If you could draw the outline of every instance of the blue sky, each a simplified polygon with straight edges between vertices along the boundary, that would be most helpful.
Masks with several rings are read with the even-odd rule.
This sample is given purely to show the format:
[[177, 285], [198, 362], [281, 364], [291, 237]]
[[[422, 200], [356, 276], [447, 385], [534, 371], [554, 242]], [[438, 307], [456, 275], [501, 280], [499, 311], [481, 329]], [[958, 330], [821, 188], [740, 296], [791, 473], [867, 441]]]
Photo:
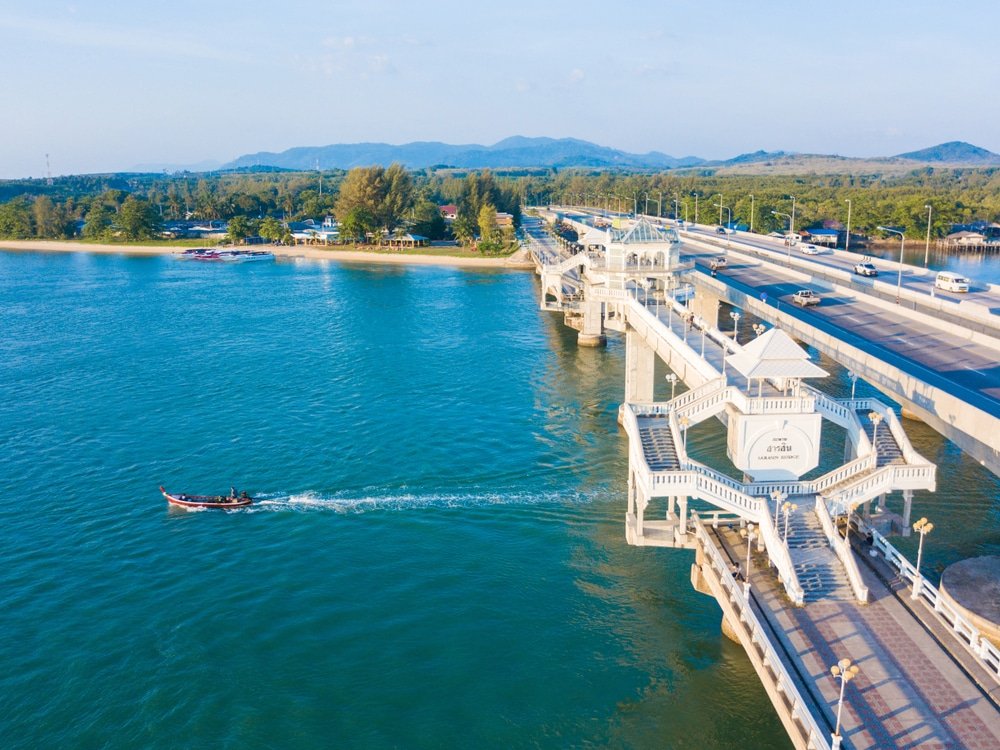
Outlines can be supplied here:
[[990, 36], [1000, 23], [1000, 3], [872, 0], [834, 2], [638, 0], [625, 4], [556, 0], [490, 2], [435, 0], [421, 2], [288, 0], [284, 2], [197, 2], [5, 0], [0, 8], [0, 102], [0, 177], [42, 176], [49, 152], [54, 175], [129, 169], [141, 164], [191, 164], [207, 160], [226, 161], [243, 153], [357, 141], [491, 143], [511, 135], [575, 137], [631, 151], [724, 158], [759, 149], [869, 156], [894, 154], [951, 140], [964, 140], [1000, 153], [1000, 72]]

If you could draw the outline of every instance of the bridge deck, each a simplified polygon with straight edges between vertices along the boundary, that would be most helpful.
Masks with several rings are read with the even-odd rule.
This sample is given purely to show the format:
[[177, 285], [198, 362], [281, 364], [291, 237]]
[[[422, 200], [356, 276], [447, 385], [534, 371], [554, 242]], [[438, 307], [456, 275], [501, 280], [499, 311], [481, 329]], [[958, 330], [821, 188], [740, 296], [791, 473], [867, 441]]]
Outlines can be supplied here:
[[[800, 676], [800, 689], [809, 694], [832, 731], [840, 685], [830, 676], [829, 668], [845, 656], [860, 666], [859, 676], [846, 687], [842, 729], [844, 748], [965, 748], [987, 750], [1000, 749], [1000, 711], [994, 701], [1000, 699], [1000, 687], [964, 653], [953, 637], [939, 628], [923, 604], [907, 607], [908, 589], [899, 593], [876, 573], [876, 568], [861, 564], [861, 571], [872, 596], [866, 606], [847, 600], [823, 599], [799, 608], [789, 606], [779, 583], [770, 573], [755, 567], [750, 576], [754, 612], [771, 626], [773, 641], [780, 644], [787, 667]], [[746, 558], [746, 546], [735, 530], [720, 528], [716, 538], [733, 563]], [[994, 699], [986, 693], [992, 688]]]

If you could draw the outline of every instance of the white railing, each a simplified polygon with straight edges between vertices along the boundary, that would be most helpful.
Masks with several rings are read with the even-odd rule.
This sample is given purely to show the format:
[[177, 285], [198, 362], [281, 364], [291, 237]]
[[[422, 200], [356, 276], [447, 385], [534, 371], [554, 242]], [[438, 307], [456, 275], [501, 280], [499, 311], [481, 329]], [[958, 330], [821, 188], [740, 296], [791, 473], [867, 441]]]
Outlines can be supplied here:
[[580, 252], [566, 258], [555, 264], [551, 265], [547, 264], [543, 266], [543, 272], [557, 274], [562, 274], [570, 270], [589, 263], [590, 259], [586, 253]]
[[812, 492], [821, 493], [856, 476], [872, 471], [876, 468], [877, 458], [875, 452], [870, 452], [810, 482]]
[[680, 410], [692, 403], [726, 388], [726, 381], [722, 378], [716, 378], [705, 383], [678, 396], [669, 403], [672, 408]]
[[815, 505], [815, 511], [830, 545], [843, 566], [856, 598], [860, 602], [866, 603], [869, 598], [869, 589], [864, 583], [854, 555], [848, 543], [837, 532], [824, 499], [821, 495], [817, 495]]
[[798, 580], [787, 545], [780, 538], [766, 501], [760, 503], [761, 509], [758, 530], [763, 540], [771, 562], [777, 571], [791, 600], [798, 606], [804, 606], [804, 592]]
[[693, 532], [704, 553], [705, 560], [715, 573], [722, 587], [720, 594], [724, 594], [739, 619], [745, 626], [749, 636], [748, 650], [756, 646], [762, 668], [770, 669], [776, 689], [774, 695], [783, 695], [788, 704], [787, 709], [792, 717], [801, 727], [806, 740], [806, 747], [815, 750], [829, 750], [830, 746], [825, 732], [821, 729], [802, 696], [791, 673], [787, 670], [768, 633], [751, 607], [742, 585], [735, 580], [724, 557], [713, 542], [696, 512], [692, 517]]
[[993, 678], [1000, 682], [1000, 649], [992, 643], [963, 615], [942, 598], [938, 589], [924, 579], [910, 562], [882, 535], [877, 530], [868, 528], [873, 537], [873, 546], [882, 553], [887, 563], [898, 572], [900, 578], [909, 582], [916, 597], [925, 602], [948, 626], [959, 642], [977, 659]]
[[804, 389], [813, 394], [816, 399], [817, 410], [826, 418], [844, 428], [856, 437], [858, 455], [868, 454], [872, 449], [872, 445], [854, 409], [844, 403], [838, 402], [819, 391], [808, 386], [804, 386]]

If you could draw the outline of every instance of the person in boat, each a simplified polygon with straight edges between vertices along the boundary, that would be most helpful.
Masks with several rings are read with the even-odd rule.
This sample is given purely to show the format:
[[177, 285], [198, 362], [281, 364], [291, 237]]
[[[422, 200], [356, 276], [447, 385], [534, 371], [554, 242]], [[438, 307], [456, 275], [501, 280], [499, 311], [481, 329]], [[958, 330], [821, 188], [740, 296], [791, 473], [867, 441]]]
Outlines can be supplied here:
[[241, 491], [239, 496], [241, 500], [246, 500], [250, 498], [245, 490]]
[[230, 501], [236, 501], [238, 497], [237, 491], [235, 487], [231, 485], [231, 490], [229, 498]]

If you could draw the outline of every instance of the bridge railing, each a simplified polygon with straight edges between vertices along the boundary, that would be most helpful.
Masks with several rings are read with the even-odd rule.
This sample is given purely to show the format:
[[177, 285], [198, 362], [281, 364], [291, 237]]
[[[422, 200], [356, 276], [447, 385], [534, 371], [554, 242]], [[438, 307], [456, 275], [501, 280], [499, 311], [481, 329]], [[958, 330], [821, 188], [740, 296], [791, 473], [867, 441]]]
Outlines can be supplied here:
[[847, 430], [857, 438], [857, 451], [860, 456], [869, 453], [872, 448], [871, 442], [864, 430], [855, 410], [846, 404], [835, 400], [819, 391], [804, 384], [803, 388], [815, 396], [817, 409], [823, 416]]
[[760, 500], [760, 521], [758, 527], [772, 565], [774, 565], [790, 599], [798, 606], [804, 606], [804, 592], [799, 582], [787, 545], [781, 539], [767, 503]]
[[873, 538], [873, 547], [882, 553], [887, 563], [898, 573], [900, 578], [910, 583], [911, 592], [915, 592], [914, 597], [923, 601], [946, 623], [959, 642], [975, 657], [997, 682], [1000, 682], [1000, 650], [982, 634], [980, 630], [943, 598], [937, 588], [927, 582], [912, 564], [881, 534], [876, 529], [868, 528]]
[[864, 583], [854, 555], [847, 541], [837, 532], [824, 499], [821, 495], [817, 495], [815, 503], [815, 511], [829, 544], [841, 562], [856, 598], [860, 602], [867, 603], [869, 596], [869, 589]]
[[876, 399], [854, 399], [841, 402], [847, 407], [855, 411], [866, 411], [878, 413], [882, 418], [900, 449], [904, 459], [909, 464], [918, 464], [929, 465], [928, 461], [914, 449], [899, 419], [892, 408]]
[[810, 482], [812, 489], [817, 493], [821, 493], [856, 476], [873, 471], [877, 464], [877, 456], [873, 451], [861, 456]]
[[756, 648], [760, 662], [771, 672], [777, 689], [775, 694], [784, 696], [789, 714], [801, 727], [806, 747], [815, 750], [829, 750], [830, 746], [826, 735], [821, 729], [798, 688], [792, 675], [785, 666], [772, 641], [769, 631], [765, 629], [753, 609], [742, 585], [735, 580], [726, 561], [721, 552], [712, 540], [699, 516], [695, 512], [692, 516], [693, 534], [702, 548], [706, 563], [711, 567], [722, 587], [725, 596], [740, 621], [745, 624], [750, 641], [746, 648]]

